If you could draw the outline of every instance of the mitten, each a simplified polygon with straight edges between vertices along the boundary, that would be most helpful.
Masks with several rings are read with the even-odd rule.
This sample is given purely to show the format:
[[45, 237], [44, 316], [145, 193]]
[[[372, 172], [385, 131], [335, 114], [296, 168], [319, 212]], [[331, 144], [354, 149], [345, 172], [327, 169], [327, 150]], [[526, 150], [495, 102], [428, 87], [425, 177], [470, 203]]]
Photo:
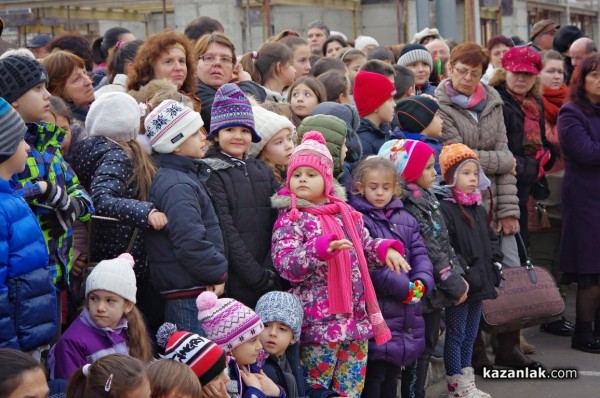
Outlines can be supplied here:
[[415, 280], [414, 282], [410, 282], [409, 286], [409, 290], [407, 298], [402, 302], [405, 304], [416, 304], [421, 300], [424, 295], [425, 291], [425, 287], [420, 280]]

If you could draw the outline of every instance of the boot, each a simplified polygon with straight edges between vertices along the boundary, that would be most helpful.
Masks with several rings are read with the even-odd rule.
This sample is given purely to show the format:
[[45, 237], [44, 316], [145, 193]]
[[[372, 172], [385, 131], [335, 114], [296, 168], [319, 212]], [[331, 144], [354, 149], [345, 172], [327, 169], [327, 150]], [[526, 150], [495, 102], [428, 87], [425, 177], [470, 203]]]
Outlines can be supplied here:
[[495, 366], [518, 369], [523, 369], [527, 368], [534, 369], [542, 368], [542, 365], [538, 362], [531, 359], [522, 352], [519, 347], [520, 335], [520, 330], [511, 332], [501, 333], [498, 334], [498, 351], [495, 360]]
[[572, 340], [571, 347], [574, 349], [589, 353], [600, 353], [600, 340], [594, 337], [594, 332], [592, 322], [585, 322], [576, 320], [576, 325], [574, 334]]
[[473, 368], [469, 367], [462, 369], [463, 375], [463, 376], [466, 380], [466, 383], [470, 383], [469, 384], [474, 390], [474, 394], [479, 398], [491, 398], [493, 397], [489, 394], [477, 388], [475, 382], [475, 376]]
[[475, 374], [479, 375], [483, 375], [483, 368], [493, 369], [493, 365], [491, 361], [488, 357], [486, 351], [485, 343], [483, 338], [481, 329], [479, 329], [476, 339], [475, 339], [472, 357], [472, 365], [474, 369]]
[[474, 388], [467, 381], [463, 374], [456, 374], [451, 376], [447, 376], [448, 398], [478, 398], [478, 396], [474, 394]]
[[520, 333], [520, 348], [523, 353], [528, 354], [533, 354], [535, 351], [536, 347], [528, 342], [526, 340], [522, 333]]

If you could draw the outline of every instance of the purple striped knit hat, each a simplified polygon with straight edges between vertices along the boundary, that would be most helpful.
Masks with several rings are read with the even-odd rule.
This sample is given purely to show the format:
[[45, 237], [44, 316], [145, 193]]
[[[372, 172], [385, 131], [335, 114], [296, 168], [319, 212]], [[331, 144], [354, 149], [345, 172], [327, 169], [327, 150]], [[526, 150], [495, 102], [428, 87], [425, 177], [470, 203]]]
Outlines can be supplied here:
[[228, 83], [219, 88], [216, 92], [211, 110], [211, 116], [210, 133], [206, 138], [210, 140], [214, 139], [220, 130], [229, 127], [241, 126], [250, 130], [252, 134], [252, 142], [256, 143], [261, 141], [261, 137], [256, 133], [252, 108], [250, 103], [245, 95], [236, 84]]
[[198, 318], [207, 337], [221, 347], [225, 352], [229, 352], [242, 344], [259, 336], [264, 327], [260, 317], [251, 309], [239, 302], [233, 299], [227, 298], [220, 299], [212, 292], [207, 291], [200, 294], [196, 301], [197, 306], [199, 310]]

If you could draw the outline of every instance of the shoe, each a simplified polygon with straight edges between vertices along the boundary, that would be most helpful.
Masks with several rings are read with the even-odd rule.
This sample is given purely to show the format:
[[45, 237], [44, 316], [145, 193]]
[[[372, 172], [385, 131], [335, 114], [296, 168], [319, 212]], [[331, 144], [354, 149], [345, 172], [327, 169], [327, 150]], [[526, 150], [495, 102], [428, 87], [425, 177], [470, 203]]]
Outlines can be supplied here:
[[522, 352], [518, 346], [516, 346], [510, 351], [499, 351], [496, 356], [494, 365], [500, 367], [506, 368], [521, 369], [538, 369], [543, 368], [542, 364], [537, 361], [533, 360], [527, 356]]
[[525, 338], [521, 333], [520, 335], [520, 347], [524, 354], [533, 354], [535, 351], [536, 347], [528, 342], [527, 342]]
[[475, 382], [475, 378], [474, 369], [470, 367], [462, 368], [463, 376], [466, 380], [465, 384], [469, 384], [472, 390], [472, 394], [477, 397], [480, 398], [491, 398], [493, 397], [489, 394], [477, 388]]
[[556, 321], [545, 323], [540, 326], [540, 331], [559, 336], [572, 336], [575, 330], [575, 325], [567, 320], [566, 318], [562, 317], [561, 319]]
[[596, 339], [595, 339], [590, 342], [583, 342], [579, 341], [575, 338], [572, 338], [571, 348], [574, 349], [589, 353], [600, 354], [600, 340]]

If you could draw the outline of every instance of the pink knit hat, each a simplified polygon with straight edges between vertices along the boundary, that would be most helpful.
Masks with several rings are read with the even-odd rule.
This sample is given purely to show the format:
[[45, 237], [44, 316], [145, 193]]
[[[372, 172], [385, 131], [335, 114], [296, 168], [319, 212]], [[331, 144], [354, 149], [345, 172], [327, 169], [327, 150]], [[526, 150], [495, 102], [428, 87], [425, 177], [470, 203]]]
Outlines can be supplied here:
[[326, 141], [319, 131], [309, 131], [303, 135], [302, 142], [293, 152], [290, 159], [288, 168], [286, 184], [287, 189], [289, 190], [291, 177], [295, 169], [299, 167], [311, 167], [317, 170], [321, 175], [325, 182], [325, 193], [328, 198], [333, 194], [333, 174], [334, 166], [331, 154], [326, 145]]
[[212, 292], [207, 291], [200, 294], [196, 300], [196, 304], [199, 310], [198, 318], [206, 334], [207, 338], [211, 340], [221, 347], [225, 352], [229, 352], [244, 343], [260, 335], [264, 327], [262, 322], [258, 315], [251, 309], [236, 300], [229, 298], [224, 298], [220, 299]]
[[405, 139], [407, 140], [391, 140], [384, 143], [378, 152], [378, 156], [388, 159], [394, 163], [398, 174], [407, 182], [415, 182], [422, 174], [430, 158], [434, 153], [433, 149], [426, 144], [420, 141]]

